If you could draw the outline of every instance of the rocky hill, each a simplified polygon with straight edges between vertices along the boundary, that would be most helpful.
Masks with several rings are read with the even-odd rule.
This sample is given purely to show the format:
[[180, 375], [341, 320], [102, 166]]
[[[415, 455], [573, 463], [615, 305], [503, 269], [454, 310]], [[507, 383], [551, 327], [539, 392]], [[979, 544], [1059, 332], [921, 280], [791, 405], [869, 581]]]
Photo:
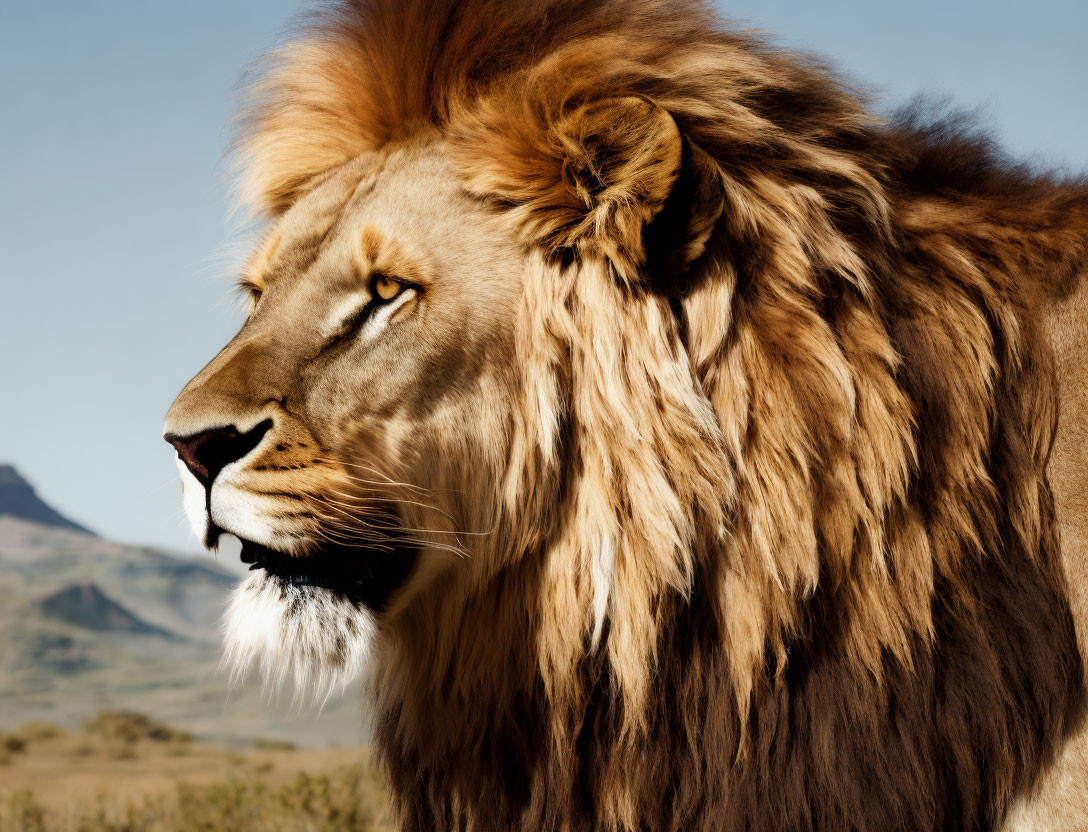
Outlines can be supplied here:
[[31, 485], [10, 465], [0, 465], [0, 515], [8, 515], [34, 521], [49, 526], [72, 529], [89, 533], [87, 529], [65, 517], [39, 498]]
[[95, 582], [87, 582], [68, 585], [38, 601], [36, 606], [46, 617], [56, 619], [88, 630], [125, 632], [166, 637], [180, 637], [164, 629], [148, 623], [128, 611], [125, 607], [106, 596]]
[[[318, 714], [293, 708], [289, 692], [280, 704], [254, 680], [231, 689], [227, 673], [220, 670], [219, 623], [227, 596], [237, 583], [238, 574], [207, 556], [181, 557], [145, 547], [123, 545], [99, 538], [66, 520], [35, 496], [40, 505], [36, 520], [8, 511], [13, 502], [0, 503], [0, 731], [37, 718], [75, 727], [83, 718], [109, 707], [139, 710], [210, 740], [233, 742], [261, 737], [282, 739], [300, 744], [355, 743], [364, 739], [359, 691], [353, 690]], [[7, 478], [17, 486], [11, 493], [35, 493], [11, 468]]]

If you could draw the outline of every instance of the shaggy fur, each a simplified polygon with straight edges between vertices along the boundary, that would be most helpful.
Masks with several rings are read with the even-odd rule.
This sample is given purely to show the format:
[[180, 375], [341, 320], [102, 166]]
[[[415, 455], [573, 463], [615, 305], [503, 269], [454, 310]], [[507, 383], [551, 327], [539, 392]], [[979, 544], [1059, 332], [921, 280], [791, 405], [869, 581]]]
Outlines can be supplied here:
[[1045, 468], [1055, 431], [1057, 384], [1039, 319], [1041, 306], [1072, 290], [1088, 256], [1088, 186], [1013, 167], [984, 141], [949, 123], [929, 125], [910, 115], [885, 125], [825, 67], [719, 26], [701, 4], [679, 0], [355, 0], [330, 7], [253, 79], [240, 142], [246, 199], [277, 217], [357, 155], [426, 138], [441, 141], [466, 189], [503, 217], [528, 254], [516, 329], [517, 364], [501, 466], [479, 463], [496, 514], [494, 534], [467, 543], [468, 564], [393, 608], [375, 670], [376, 744], [407, 830], [975, 830], [992, 828], [1043, 769], [1078, 720], [1085, 694]]

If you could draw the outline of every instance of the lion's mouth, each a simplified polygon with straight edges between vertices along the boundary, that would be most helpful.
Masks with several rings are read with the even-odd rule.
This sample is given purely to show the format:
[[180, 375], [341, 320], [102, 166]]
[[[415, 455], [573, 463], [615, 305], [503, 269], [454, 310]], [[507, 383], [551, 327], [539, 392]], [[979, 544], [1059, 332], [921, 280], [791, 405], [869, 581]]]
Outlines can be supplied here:
[[243, 562], [250, 564], [250, 571], [262, 570], [284, 587], [315, 588], [328, 591], [342, 600], [379, 611], [387, 605], [390, 597], [405, 581], [414, 566], [417, 554], [413, 547], [397, 545], [379, 548], [330, 543], [303, 555], [287, 554], [254, 542], [240, 538], [242, 546], [240, 557]]

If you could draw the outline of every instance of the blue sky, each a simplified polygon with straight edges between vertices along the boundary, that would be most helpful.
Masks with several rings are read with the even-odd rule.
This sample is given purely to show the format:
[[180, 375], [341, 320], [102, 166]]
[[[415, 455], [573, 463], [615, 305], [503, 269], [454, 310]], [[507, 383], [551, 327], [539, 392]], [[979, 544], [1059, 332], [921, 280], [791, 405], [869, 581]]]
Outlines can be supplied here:
[[[232, 272], [245, 252], [246, 228], [230, 215], [229, 174], [223, 161], [233, 85], [247, 63], [274, 44], [302, 3], [285, 0], [4, 0], [0, 6], [0, 372], [0, 462], [13, 461], [56, 507], [111, 538], [196, 550], [182, 517], [172, 454], [158, 434], [165, 411], [182, 384], [212, 356], [241, 322], [231, 291]], [[860, 0], [816, 4], [799, 0], [746, 0], [718, 5], [723, 13], [778, 35], [780, 43], [821, 53], [872, 90], [885, 111], [922, 92], [980, 111], [1008, 149], [1051, 165], [1088, 171], [1088, 51], [1083, 48], [1088, 6], [1083, 0], [951, 0], [908, 3]]]

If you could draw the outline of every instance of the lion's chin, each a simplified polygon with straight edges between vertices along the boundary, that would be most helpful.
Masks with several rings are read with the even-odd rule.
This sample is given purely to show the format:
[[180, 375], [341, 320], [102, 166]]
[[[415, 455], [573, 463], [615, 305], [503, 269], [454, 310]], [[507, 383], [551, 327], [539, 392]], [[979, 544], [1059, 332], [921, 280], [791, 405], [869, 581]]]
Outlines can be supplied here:
[[321, 701], [359, 676], [366, 665], [376, 629], [374, 616], [367, 608], [331, 588], [297, 581], [265, 570], [258, 570], [238, 587], [231, 596], [224, 621], [225, 641], [225, 660], [237, 680], [254, 667], [258, 667], [267, 685], [279, 687], [289, 680], [293, 683], [296, 697]]

